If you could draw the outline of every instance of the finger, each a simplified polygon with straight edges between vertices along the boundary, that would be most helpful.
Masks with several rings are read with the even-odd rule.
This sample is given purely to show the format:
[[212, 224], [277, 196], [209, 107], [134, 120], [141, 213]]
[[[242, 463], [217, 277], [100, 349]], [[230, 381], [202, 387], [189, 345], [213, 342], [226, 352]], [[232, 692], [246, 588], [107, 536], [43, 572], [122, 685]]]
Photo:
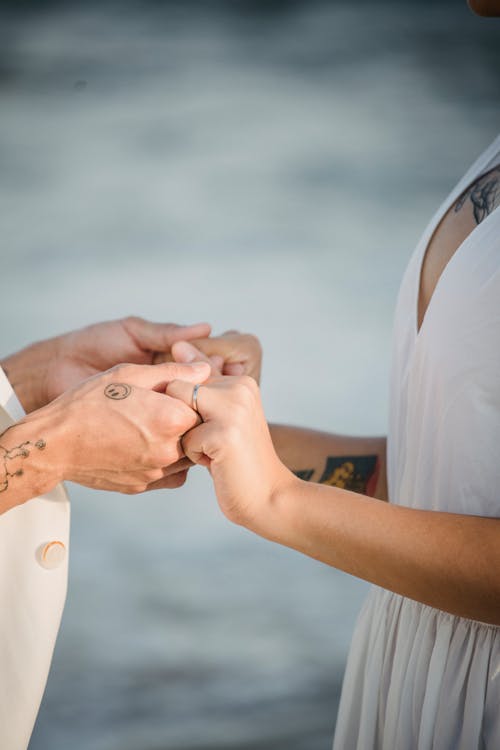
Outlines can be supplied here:
[[223, 334], [222, 336], [211, 338], [205, 338], [193, 340], [190, 342], [197, 350], [201, 352], [207, 357], [215, 355], [221, 356], [224, 361], [232, 359], [235, 354], [235, 349], [234, 340], [231, 339], [229, 335]]
[[241, 363], [229, 363], [224, 365], [222, 369], [222, 374], [230, 376], [239, 376], [245, 374], [245, 366]]
[[173, 380], [182, 379], [192, 383], [204, 382], [211, 375], [210, 366], [204, 362], [196, 362], [188, 364], [176, 363], [166, 363], [155, 365], [120, 365], [104, 373], [107, 383], [115, 382], [121, 384], [127, 384], [157, 391], [164, 392], [167, 384]]
[[185, 341], [178, 341], [172, 347], [172, 354], [174, 361], [181, 363], [189, 363], [197, 361], [207, 362], [211, 367], [213, 375], [221, 375], [221, 368], [216, 366], [216, 362], [223, 361], [223, 358], [216, 356], [218, 358], [209, 357], [193, 345]]
[[181, 487], [185, 483], [188, 473], [188, 469], [181, 471], [164, 478], [151, 483], [147, 487], [147, 491], [151, 491], [163, 489], [175, 489]]
[[[166, 390], [166, 394], [171, 397], [177, 399], [186, 405], [192, 408], [193, 406], [193, 399], [194, 385], [183, 380], [176, 380], [168, 383]], [[197, 408], [200, 414], [202, 414], [201, 410], [202, 392], [204, 387], [199, 387], [197, 395]]]
[[[229, 404], [228, 400], [228, 390], [221, 386], [227, 379], [221, 377], [210, 380], [210, 386], [201, 384], [197, 391], [196, 410], [194, 413], [199, 415], [204, 422], [221, 415], [222, 411], [226, 412]], [[192, 409], [194, 408], [193, 402], [194, 384], [183, 381], [177, 380], [168, 384], [166, 390], [166, 396], [176, 399]], [[184, 442], [185, 434], [182, 439]]]
[[255, 380], [259, 381], [262, 355], [261, 345], [256, 337], [250, 334], [240, 334], [230, 331], [218, 337], [196, 340], [189, 342], [193, 345], [206, 356], [210, 358], [215, 355], [222, 357], [225, 365], [239, 365], [243, 366], [243, 370], [238, 369], [233, 372], [230, 371], [226, 374], [247, 374], [252, 376]]
[[224, 365], [224, 358], [218, 355], [214, 355], [209, 358], [209, 359], [212, 365], [212, 370], [215, 370], [218, 374], [222, 374], [222, 372]]
[[195, 464], [209, 467], [211, 462], [210, 456], [210, 436], [213, 436], [213, 426], [203, 423], [182, 437], [182, 444], [184, 452], [189, 459]]
[[203, 338], [210, 335], [211, 328], [209, 324], [205, 323], [199, 323], [185, 326], [169, 323], [154, 323], [138, 317], [131, 317], [126, 319], [123, 323], [126, 329], [140, 347], [142, 349], [152, 351], [169, 351], [173, 343], [179, 340], [189, 340], [197, 338]]
[[[192, 467], [193, 463], [189, 458], [183, 457], [172, 464], [163, 468], [163, 479], [177, 473], [187, 470]], [[180, 445], [180, 451], [183, 451], [183, 447]]]

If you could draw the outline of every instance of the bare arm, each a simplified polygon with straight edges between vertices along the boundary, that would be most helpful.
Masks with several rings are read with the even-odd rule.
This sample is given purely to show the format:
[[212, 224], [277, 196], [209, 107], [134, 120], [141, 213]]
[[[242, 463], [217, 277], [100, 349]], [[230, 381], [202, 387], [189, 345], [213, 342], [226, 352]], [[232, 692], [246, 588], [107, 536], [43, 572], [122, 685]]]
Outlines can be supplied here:
[[[198, 407], [205, 422], [183, 438], [184, 450], [191, 459], [208, 467], [214, 481], [220, 508], [229, 519], [268, 539], [295, 549], [316, 559], [407, 597], [460, 616], [500, 625], [500, 518], [487, 518], [401, 507], [343, 489], [304, 482], [289, 472], [275, 453], [262, 409], [257, 387], [252, 380], [244, 378], [219, 378], [202, 387], [198, 394]], [[193, 386], [173, 382], [167, 392], [189, 403]]]
[[[304, 428], [273, 424], [269, 426], [275, 450], [283, 463], [301, 479], [355, 491], [384, 500], [388, 500], [386, 469], [386, 437], [353, 437], [333, 434]], [[213, 374], [247, 374], [259, 382], [262, 352], [258, 339], [251, 335], [229, 332], [219, 337], [186, 343], [175, 343], [172, 348], [172, 355], [163, 355], [157, 360], [165, 361], [171, 359], [182, 362], [206, 360], [212, 365]], [[220, 366], [214, 368], [210, 357], [220, 359]]]
[[269, 505], [263, 536], [293, 548], [330, 565], [407, 597], [460, 616], [500, 625], [500, 519], [478, 517], [432, 511], [417, 510], [386, 503], [338, 489], [304, 484], [296, 479], [282, 486]]
[[357, 492], [383, 500], [387, 500], [386, 453], [386, 437], [355, 437], [339, 435], [303, 428], [271, 424], [270, 431], [276, 453], [282, 462], [301, 479]]

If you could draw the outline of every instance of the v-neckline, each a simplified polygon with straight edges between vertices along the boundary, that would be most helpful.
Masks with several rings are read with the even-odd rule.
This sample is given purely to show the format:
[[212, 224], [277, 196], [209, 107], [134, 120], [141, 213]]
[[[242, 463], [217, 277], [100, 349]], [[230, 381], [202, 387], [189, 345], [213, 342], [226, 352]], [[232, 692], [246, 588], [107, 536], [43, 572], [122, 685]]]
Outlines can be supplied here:
[[416, 288], [414, 292], [412, 304], [414, 341], [416, 342], [420, 339], [435, 296], [442, 284], [442, 280], [446, 277], [449, 267], [453, 262], [457, 255], [461, 255], [465, 246], [476, 230], [488, 220], [490, 214], [467, 235], [457, 247], [445, 265], [440, 274], [425, 310], [420, 326], [418, 325], [421, 281], [424, 261], [433, 238], [439, 227], [453, 205], [468, 188], [482, 176], [500, 165], [500, 136], [498, 136], [489, 147], [457, 184], [455, 188], [443, 202], [428, 226], [421, 241], [421, 245], [418, 256], [418, 271], [416, 275]]

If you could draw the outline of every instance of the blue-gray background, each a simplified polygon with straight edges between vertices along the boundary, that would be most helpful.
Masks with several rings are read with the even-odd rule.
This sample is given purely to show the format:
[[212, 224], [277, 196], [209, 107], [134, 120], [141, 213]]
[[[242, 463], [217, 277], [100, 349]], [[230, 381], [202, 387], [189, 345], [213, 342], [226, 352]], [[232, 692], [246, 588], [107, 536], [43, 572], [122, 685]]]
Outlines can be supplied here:
[[[265, 350], [263, 394], [269, 418], [355, 434], [386, 431], [391, 321], [400, 276], [424, 223], [473, 158], [493, 139], [499, 128], [500, 51], [498, 22], [475, 19], [461, 3], [233, 2], [214, 3], [3, 3], [0, 12], [0, 74], [1, 348], [4, 354], [34, 340], [90, 322], [132, 313], [158, 320], [185, 322], [209, 319], [217, 332], [233, 326], [259, 334]], [[207, 476], [196, 469], [182, 491], [130, 498], [72, 488], [72, 544], [69, 596], [50, 679], [30, 750], [318, 750], [329, 747], [350, 634], [366, 585], [290, 551], [272, 546], [227, 523], [219, 514]]]

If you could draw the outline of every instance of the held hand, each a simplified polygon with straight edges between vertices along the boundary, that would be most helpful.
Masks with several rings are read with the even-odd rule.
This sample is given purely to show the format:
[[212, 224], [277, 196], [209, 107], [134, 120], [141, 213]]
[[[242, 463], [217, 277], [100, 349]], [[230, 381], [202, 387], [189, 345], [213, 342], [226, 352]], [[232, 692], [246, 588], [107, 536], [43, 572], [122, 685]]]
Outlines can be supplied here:
[[188, 326], [154, 323], [135, 317], [129, 317], [119, 320], [100, 323], [44, 341], [39, 342], [7, 358], [2, 364], [26, 411], [30, 412], [45, 405], [65, 391], [85, 379], [121, 363], [152, 364], [157, 353], [170, 352], [173, 342], [209, 336], [210, 326], [205, 323]]
[[[275, 452], [262, 408], [258, 386], [251, 377], [214, 377], [199, 388], [197, 396], [197, 408], [204, 422], [183, 437], [182, 442], [185, 453], [193, 462], [208, 467], [215, 484], [215, 488], [221, 510], [232, 521], [265, 535], [266, 515], [272, 503], [274, 494], [296, 478], [279, 461]], [[183, 401], [186, 405], [192, 404], [193, 384], [173, 380], [167, 387], [167, 394]]]
[[[250, 334], [242, 334], [236, 331], [228, 331], [220, 336], [211, 338], [191, 339], [190, 344], [211, 361], [215, 371], [214, 373], [233, 376], [248, 375], [253, 377], [259, 384], [260, 380], [262, 359], [262, 349], [258, 338]], [[173, 359], [179, 362], [191, 361], [196, 355], [188, 348], [183, 348], [179, 343], [172, 348], [172, 355], [157, 355], [154, 361], [165, 361]]]
[[58, 467], [59, 475], [56, 479], [67, 479], [93, 488], [118, 491], [130, 494], [163, 487], [180, 486], [185, 481], [187, 468], [192, 464], [185, 456], [181, 444], [181, 436], [199, 422], [198, 414], [182, 402], [165, 395], [166, 386], [172, 379], [181, 377], [193, 383], [205, 381], [209, 374], [209, 367], [204, 363], [190, 365], [168, 364], [156, 366], [122, 365], [89, 379], [23, 420], [22, 424], [27, 440], [32, 440], [32, 435], [38, 435], [47, 443], [43, 450], [45, 465]]

